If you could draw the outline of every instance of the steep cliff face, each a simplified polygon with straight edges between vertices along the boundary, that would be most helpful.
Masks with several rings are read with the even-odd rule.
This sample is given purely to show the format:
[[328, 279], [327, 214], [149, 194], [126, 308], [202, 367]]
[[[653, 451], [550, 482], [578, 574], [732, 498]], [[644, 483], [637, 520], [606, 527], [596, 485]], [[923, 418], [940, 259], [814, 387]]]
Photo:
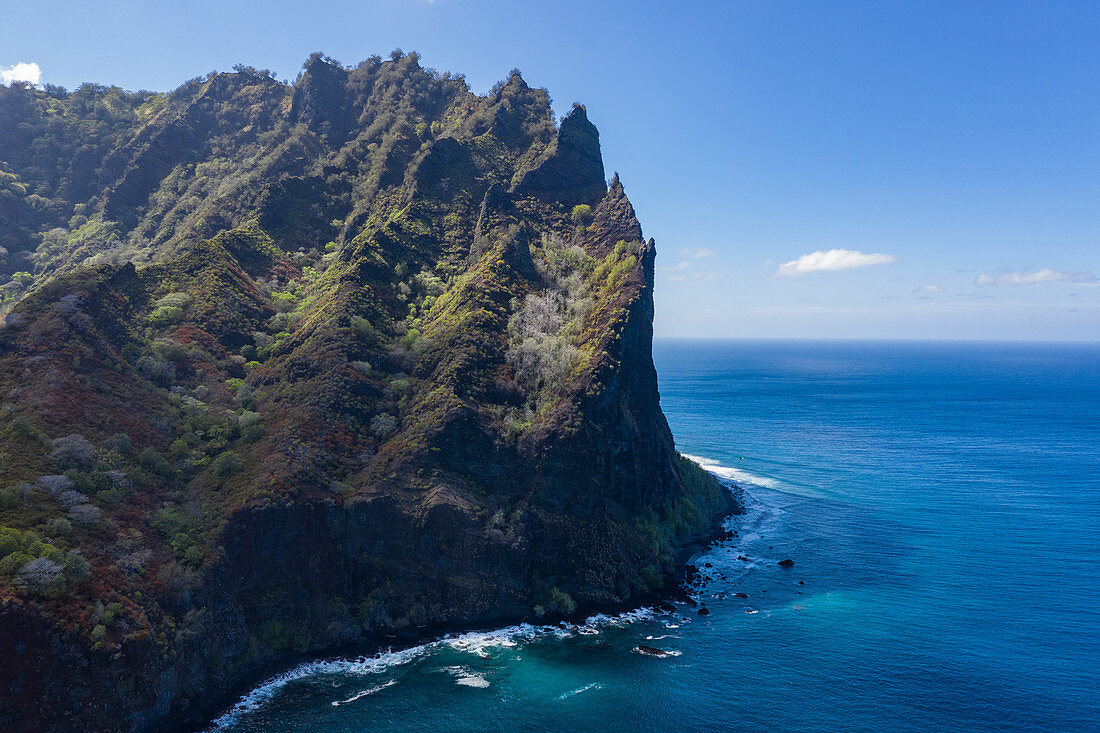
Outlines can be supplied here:
[[597, 131], [579, 105], [556, 126], [545, 90], [530, 89], [516, 73], [486, 96], [472, 95], [461, 78], [423, 70], [414, 53], [347, 69], [316, 54], [293, 86], [249, 69], [193, 81], [165, 96], [84, 86], [75, 93], [0, 88], [0, 117], [20, 121], [17, 131], [0, 132], [0, 170], [10, 191], [0, 211], [16, 223], [3, 267], [30, 269], [5, 296], [6, 321], [0, 334], [0, 724], [11, 730], [141, 729], [196, 726], [224, 691], [294, 655], [407, 641], [447, 628], [553, 618], [580, 610], [640, 602], [666, 591], [680, 554], [736, 506], [713, 479], [677, 454], [660, 406], [651, 354], [655, 244], [646, 241], [619, 179], [606, 184]]

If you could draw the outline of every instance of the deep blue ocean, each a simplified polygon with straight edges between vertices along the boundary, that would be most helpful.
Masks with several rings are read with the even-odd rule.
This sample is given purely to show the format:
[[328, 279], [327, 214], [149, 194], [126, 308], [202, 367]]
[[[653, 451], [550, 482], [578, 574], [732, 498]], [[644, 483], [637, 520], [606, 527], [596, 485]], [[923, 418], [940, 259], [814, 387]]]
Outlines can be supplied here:
[[[461, 636], [367, 660], [323, 660], [296, 668], [251, 692], [216, 725], [233, 731], [781, 731], [1100, 730], [1100, 345], [954, 343], [660, 340], [654, 345], [663, 406], [680, 450], [746, 490], [748, 513], [729, 522], [740, 536], [696, 559], [709, 575], [698, 596], [712, 613], [704, 617], [685, 604], [672, 616], [641, 612], [613, 618], [596, 617], [580, 628], [516, 627]], [[635, 653], [639, 644], [671, 652], [662, 658]], [[784, 557], [796, 561], [788, 570], [776, 565]]]

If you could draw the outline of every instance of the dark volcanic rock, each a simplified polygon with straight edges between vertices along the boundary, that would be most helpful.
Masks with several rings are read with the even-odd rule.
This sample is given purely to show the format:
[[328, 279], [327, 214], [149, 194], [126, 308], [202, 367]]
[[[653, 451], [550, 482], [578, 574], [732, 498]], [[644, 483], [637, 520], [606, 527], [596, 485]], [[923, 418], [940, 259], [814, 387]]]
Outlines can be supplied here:
[[781, 567], [788, 568], [792, 567], [796, 563], [791, 559], [785, 559], [776, 563]]
[[[0, 306], [0, 455], [0, 488], [27, 486], [19, 501], [0, 501], [0, 654], [0, 730], [195, 730], [240, 685], [300, 657], [411, 642], [447, 631], [627, 607], [671, 596], [701, 579], [695, 567], [677, 576], [676, 566], [711, 540], [737, 505], [733, 494], [677, 452], [660, 404], [652, 352], [656, 244], [646, 239], [619, 177], [606, 186], [598, 132], [581, 106], [555, 126], [548, 95], [515, 75], [482, 98], [460, 78], [422, 70], [414, 53], [349, 68], [316, 54], [292, 86], [250, 67], [197, 79], [164, 96], [86, 85], [75, 91], [0, 86], [0, 235], [0, 282], [19, 268], [34, 269], [36, 280]], [[82, 498], [72, 522], [37, 481], [65, 470]], [[30, 552], [61, 566], [47, 588], [18, 581]], [[95, 449], [74, 463], [57, 451], [73, 434]]]
[[597, 129], [588, 119], [585, 106], [576, 105], [562, 121], [556, 138], [546, 151], [527, 171], [523, 172], [514, 190], [518, 196], [531, 195], [563, 202], [568, 205], [597, 202], [607, 192], [606, 182]]

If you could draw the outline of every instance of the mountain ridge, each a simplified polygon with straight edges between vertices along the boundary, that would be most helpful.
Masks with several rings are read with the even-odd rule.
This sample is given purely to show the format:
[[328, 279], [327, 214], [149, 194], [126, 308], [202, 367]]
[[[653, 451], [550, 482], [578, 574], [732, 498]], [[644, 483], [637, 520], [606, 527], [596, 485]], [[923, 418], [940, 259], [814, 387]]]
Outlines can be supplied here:
[[0, 138], [5, 273], [26, 272], [7, 293], [0, 346], [0, 649], [1, 721], [16, 729], [142, 729], [202, 724], [210, 695], [296, 654], [416, 637], [428, 630], [567, 616], [582, 608], [617, 607], [666, 593], [685, 549], [706, 538], [737, 503], [709, 475], [677, 454], [661, 409], [651, 354], [655, 244], [646, 240], [618, 176], [605, 182], [598, 132], [579, 104], [556, 126], [546, 90], [531, 89], [516, 71], [484, 97], [471, 93], [460, 77], [423, 70], [416, 54], [397, 54], [349, 69], [315, 53], [292, 86], [248, 67], [190, 82], [164, 96], [87, 86], [74, 92], [0, 87], [0, 118], [17, 121]]

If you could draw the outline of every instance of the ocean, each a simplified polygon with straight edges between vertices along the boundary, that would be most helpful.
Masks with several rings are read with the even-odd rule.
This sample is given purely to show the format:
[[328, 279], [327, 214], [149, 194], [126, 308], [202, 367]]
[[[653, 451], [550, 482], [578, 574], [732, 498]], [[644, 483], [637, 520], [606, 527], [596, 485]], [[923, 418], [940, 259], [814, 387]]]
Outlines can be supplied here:
[[[357, 660], [321, 660], [292, 669], [254, 689], [212, 726], [226, 731], [837, 731], [1069, 731], [1100, 730], [1100, 344], [657, 340], [654, 349], [663, 406], [680, 451], [745, 491], [748, 512], [728, 522], [738, 536], [695, 559], [706, 576], [697, 597], [711, 614], [681, 604], [673, 615], [646, 611], [592, 619], [578, 627], [514, 627], [451, 637], [424, 646]], [[668, 652], [660, 657], [635, 652], [640, 645]]]

